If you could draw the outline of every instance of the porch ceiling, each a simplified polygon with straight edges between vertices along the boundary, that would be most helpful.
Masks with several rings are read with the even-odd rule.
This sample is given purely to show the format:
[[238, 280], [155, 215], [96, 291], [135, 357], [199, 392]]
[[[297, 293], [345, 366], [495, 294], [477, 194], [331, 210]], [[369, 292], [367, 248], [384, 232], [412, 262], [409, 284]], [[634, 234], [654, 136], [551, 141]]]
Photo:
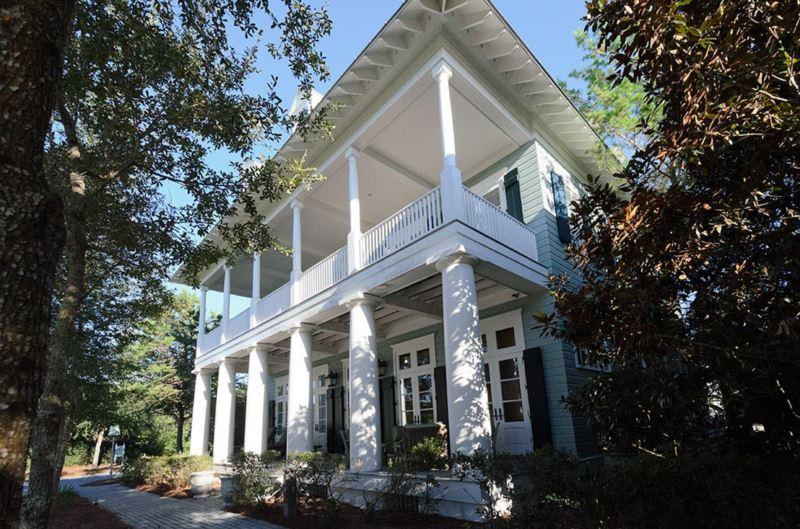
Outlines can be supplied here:
[[[436, 273], [413, 284], [382, 296], [384, 301], [375, 310], [375, 319], [379, 342], [383, 340], [433, 325], [442, 321], [442, 291], [441, 274]], [[322, 323], [318, 324], [312, 334], [312, 357], [314, 361], [347, 352], [349, 345], [349, 314], [345, 313]], [[476, 285], [479, 311], [519, 299], [520, 294], [512, 289], [485, 277], [476, 274]], [[280, 370], [284, 367], [288, 368], [289, 338], [284, 337], [275, 343], [269, 345], [271, 362]]]
[[[420, 87], [398, 100], [353, 142], [361, 152], [358, 162], [362, 231], [368, 230], [438, 185], [442, 162], [437, 93], [431, 75], [419, 80]], [[348, 162], [342, 154], [331, 162], [323, 173], [323, 179], [298, 197], [304, 204], [302, 215], [303, 270], [308, 268], [347, 244], [347, 235], [349, 231]], [[452, 94], [458, 160], [465, 180], [492, 161], [519, 146], [518, 140], [489, 116], [485, 101], [466, 96], [454, 86]], [[269, 251], [262, 259], [262, 290], [269, 291], [288, 281], [291, 264], [288, 256]], [[249, 296], [251, 291], [252, 263], [250, 259], [242, 259], [232, 270], [232, 294]], [[291, 209], [287, 208], [273, 218], [270, 224], [277, 239], [288, 246], [292, 237]], [[222, 290], [222, 271], [217, 271], [207, 283], [210, 289]]]

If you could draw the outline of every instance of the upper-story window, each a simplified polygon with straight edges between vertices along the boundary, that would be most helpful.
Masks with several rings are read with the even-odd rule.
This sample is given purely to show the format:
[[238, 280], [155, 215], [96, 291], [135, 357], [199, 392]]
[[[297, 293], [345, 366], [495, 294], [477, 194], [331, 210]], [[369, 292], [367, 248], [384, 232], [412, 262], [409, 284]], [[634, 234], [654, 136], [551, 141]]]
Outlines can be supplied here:
[[564, 182], [562, 176], [553, 170], [550, 171], [554, 202], [554, 207], [560, 241], [564, 243], [568, 243], [572, 241], [572, 236], [569, 225], [569, 216], [568, 199]]

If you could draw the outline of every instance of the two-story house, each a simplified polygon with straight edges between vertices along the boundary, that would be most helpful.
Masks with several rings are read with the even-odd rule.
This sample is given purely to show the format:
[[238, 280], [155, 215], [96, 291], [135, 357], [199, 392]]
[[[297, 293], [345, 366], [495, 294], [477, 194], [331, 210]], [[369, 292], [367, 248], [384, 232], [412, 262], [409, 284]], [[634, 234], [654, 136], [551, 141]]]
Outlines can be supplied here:
[[[547, 286], [548, 274], [570, 271], [563, 245], [569, 240], [568, 203], [580, 195], [584, 174], [603, 174], [590, 152], [600, 139], [489, 0], [406, 0], [317, 105], [337, 104], [334, 138], [304, 141], [296, 134], [278, 152], [286, 159], [303, 155], [325, 178], [263, 208], [274, 234], [294, 252], [289, 256], [272, 250], [229, 266], [222, 263], [203, 274], [191, 454], [212, 453], [216, 463], [225, 463], [233, 452], [236, 373], [248, 373], [243, 450], [261, 452], [271, 444], [284, 444], [288, 452], [319, 450], [342, 452], [348, 442], [351, 469], [369, 473], [382, 469], [382, 447], [395, 426], [441, 422], [447, 426], [450, 451], [468, 453], [480, 448], [520, 454], [549, 443], [587, 458], [594, 450], [585, 422], [564, 410], [562, 398], [589, 374], [566, 344], [540, 334], [532, 314], [553, 309]], [[205, 333], [205, 297], [208, 289], [225, 294], [221, 326]], [[230, 315], [230, 295], [251, 296], [250, 309]], [[209, 398], [212, 376], [218, 376], [215, 409]]]

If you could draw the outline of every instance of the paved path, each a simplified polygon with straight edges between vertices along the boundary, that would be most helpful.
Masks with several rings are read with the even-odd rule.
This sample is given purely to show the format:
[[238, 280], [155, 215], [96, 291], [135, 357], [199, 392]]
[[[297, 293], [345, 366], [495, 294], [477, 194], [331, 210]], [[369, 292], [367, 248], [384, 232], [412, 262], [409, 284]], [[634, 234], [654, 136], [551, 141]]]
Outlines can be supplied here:
[[198, 499], [178, 499], [168, 498], [118, 485], [109, 485], [89, 487], [80, 486], [105, 477], [91, 476], [82, 478], [62, 479], [61, 485], [73, 485], [80, 495], [115, 513], [126, 523], [135, 529], [169, 529], [173, 528], [208, 529], [284, 529], [277, 525], [224, 511], [222, 500], [218, 497]]

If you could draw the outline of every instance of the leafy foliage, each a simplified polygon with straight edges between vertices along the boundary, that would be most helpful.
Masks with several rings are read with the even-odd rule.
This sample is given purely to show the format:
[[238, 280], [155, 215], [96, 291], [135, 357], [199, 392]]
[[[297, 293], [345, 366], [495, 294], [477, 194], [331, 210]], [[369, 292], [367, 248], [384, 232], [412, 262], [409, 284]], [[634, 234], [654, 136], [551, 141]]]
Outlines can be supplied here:
[[[588, 26], [601, 49], [615, 49], [612, 62], [614, 86], [641, 85], [647, 102], [661, 111], [656, 123], [639, 128], [646, 141], [617, 175], [618, 193], [608, 183], [592, 180], [587, 197], [573, 205], [572, 223], [577, 241], [569, 250], [583, 281], [577, 288], [564, 277], [552, 280], [557, 314], [541, 317], [549, 333], [574, 345], [592, 363], [610, 364], [624, 375], [595, 377], [597, 391], [587, 390], [571, 405], [606, 425], [630, 423], [634, 402], [615, 407], [589, 400], [598, 394], [638, 395], [638, 434], [605, 427], [607, 445], [632, 445], [662, 454], [679, 454], [698, 449], [690, 441], [709, 400], [697, 394], [701, 385], [718, 390], [728, 435], [737, 449], [766, 453], [800, 454], [800, 318], [800, 249], [798, 168], [800, 164], [800, 90], [798, 86], [798, 2], [751, 2], [743, 0], [647, 1], [598, 0], [588, 2]], [[632, 387], [632, 376], [639, 372], [643, 381]], [[684, 392], [684, 399], [664, 398]]]
[[[756, 527], [772, 528], [795, 527], [798, 516], [798, 482], [796, 465], [785, 466], [782, 461], [747, 457], [691, 456], [663, 459], [645, 455], [594, 468], [571, 455], [546, 449], [522, 456], [493, 456], [482, 453], [458, 458], [457, 464], [462, 476], [478, 476], [486, 499], [483, 512], [489, 526], [499, 528], [570, 529], [606, 527], [617, 529], [747, 528]], [[499, 512], [489, 499], [499, 500], [511, 507], [507, 512]]]
[[278, 478], [282, 475], [282, 470], [285, 462], [278, 451], [268, 451], [260, 455], [248, 452], [236, 452], [231, 461], [231, 471], [233, 479], [232, 501], [234, 505], [251, 507], [261, 505], [265, 499], [277, 494], [281, 489], [281, 484]]
[[411, 456], [416, 459], [421, 469], [425, 470], [442, 469], [446, 467], [448, 459], [447, 454], [447, 447], [445, 439], [440, 436], [431, 436], [419, 442], [411, 448]]
[[125, 463], [120, 474], [127, 481], [134, 484], [143, 484], [172, 489], [182, 489], [190, 486], [189, 476], [194, 472], [212, 470], [213, 464], [209, 456], [184, 456], [180, 455], [151, 457], [144, 455]]

